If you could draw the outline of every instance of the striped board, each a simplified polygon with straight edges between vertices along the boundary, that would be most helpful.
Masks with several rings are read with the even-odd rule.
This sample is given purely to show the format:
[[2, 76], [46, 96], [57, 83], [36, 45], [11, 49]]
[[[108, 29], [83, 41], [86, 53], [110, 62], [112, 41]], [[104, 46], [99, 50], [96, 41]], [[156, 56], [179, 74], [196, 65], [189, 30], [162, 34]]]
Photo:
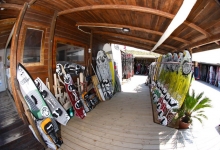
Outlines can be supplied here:
[[70, 118], [66, 111], [65, 110], [60, 104], [54, 96], [46, 86], [40, 78], [36, 78], [35, 81], [35, 83], [45, 101], [51, 112], [53, 117], [57, 120], [56, 121], [63, 125], [66, 125], [68, 121]]

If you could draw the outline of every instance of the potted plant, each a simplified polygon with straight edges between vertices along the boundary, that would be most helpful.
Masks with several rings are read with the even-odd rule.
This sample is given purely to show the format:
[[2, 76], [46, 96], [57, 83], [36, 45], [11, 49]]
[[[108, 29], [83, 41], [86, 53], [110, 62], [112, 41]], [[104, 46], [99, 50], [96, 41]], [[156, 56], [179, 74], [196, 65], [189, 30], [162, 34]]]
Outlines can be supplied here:
[[204, 108], [210, 108], [212, 107], [210, 103], [211, 103], [211, 100], [209, 98], [205, 97], [203, 97], [204, 92], [201, 93], [197, 95], [195, 95], [195, 91], [193, 90], [192, 90], [192, 95], [188, 94], [190, 93], [188, 92], [184, 101], [182, 105], [179, 109], [175, 110], [177, 113], [178, 114], [176, 120], [179, 120], [179, 129], [185, 129], [189, 127], [189, 126], [192, 122], [192, 118], [198, 119], [202, 124], [202, 118], [208, 119], [207, 118], [207, 117], [204, 113]]

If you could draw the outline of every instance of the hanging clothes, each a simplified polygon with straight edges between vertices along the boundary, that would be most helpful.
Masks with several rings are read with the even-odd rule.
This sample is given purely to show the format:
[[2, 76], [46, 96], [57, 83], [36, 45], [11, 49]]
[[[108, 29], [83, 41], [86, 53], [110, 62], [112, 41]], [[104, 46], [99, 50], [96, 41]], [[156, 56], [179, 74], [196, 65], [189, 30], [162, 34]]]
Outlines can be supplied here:
[[218, 87], [220, 87], [220, 67], [218, 67], [217, 74], [218, 72], [217, 77]]
[[214, 67], [212, 66], [210, 66], [209, 75], [209, 82], [210, 84], [214, 84], [215, 80], [215, 74]]

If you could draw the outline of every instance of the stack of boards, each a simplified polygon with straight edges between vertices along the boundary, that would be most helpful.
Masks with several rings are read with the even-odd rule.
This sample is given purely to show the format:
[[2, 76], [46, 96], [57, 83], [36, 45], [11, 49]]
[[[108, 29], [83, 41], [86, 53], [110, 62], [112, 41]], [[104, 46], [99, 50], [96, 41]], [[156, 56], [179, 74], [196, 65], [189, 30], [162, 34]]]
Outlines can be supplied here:
[[189, 89], [192, 77], [192, 60], [189, 51], [185, 50], [177, 54], [178, 53], [172, 53], [174, 54], [169, 53], [166, 55], [160, 56], [157, 61], [156, 64], [154, 62], [150, 68], [151, 76], [150, 78], [152, 79], [151, 84], [151, 89], [153, 105], [154, 121], [163, 125], [167, 126], [174, 127], [174, 125], [172, 121], [176, 114], [174, 111], [174, 109], [180, 108], [182, 104]]
[[[23, 65], [19, 63], [17, 71], [17, 80], [18, 80], [21, 92], [30, 110], [34, 117], [38, 130], [48, 147], [52, 149], [56, 149], [60, 147], [63, 142], [61, 138], [57, 136], [57, 132], [59, 129], [56, 121], [63, 125], [67, 124], [70, 118], [63, 106], [67, 103], [62, 103], [56, 98], [54, 96], [40, 78], [33, 80], [28, 72]], [[69, 101], [74, 109], [76, 116], [82, 119], [86, 116], [86, 112], [88, 112], [94, 108], [99, 103], [99, 99], [96, 96], [92, 91], [85, 93], [81, 96], [77, 90], [77, 88], [74, 84], [70, 72], [74, 71], [77, 75], [83, 70], [80, 66], [65, 64], [66, 65], [57, 64], [56, 69], [57, 74], [59, 79], [57, 85], [59, 82], [63, 83]], [[33, 130], [31, 131], [36, 135]], [[56, 79], [56, 74], [55, 77]]]
[[42, 81], [38, 78], [34, 81], [29, 74], [25, 68], [19, 62], [17, 70], [17, 80], [18, 80], [21, 92], [29, 108], [35, 119], [36, 125], [42, 137], [45, 141], [48, 147], [52, 149], [56, 149], [60, 147], [63, 142], [61, 138], [57, 136], [56, 132], [58, 131], [58, 126], [56, 123], [56, 121], [65, 126], [70, 118], [63, 107], [62, 107], [53, 95]]
[[90, 91], [86, 92], [81, 91], [81, 86], [80, 86], [77, 91], [77, 86], [74, 84], [71, 76], [72, 72], [76, 72], [73, 74], [78, 75], [85, 69], [82, 69], [79, 65], [73, 64], [67, 64], [67, 63], [63, 65], [61, 64], [57, 64], [56, 67], [56, 72], [58, 76], [60, 82], [65, 86], [66, 92], [67, 92], [71, 103], [75, 112], [76, 116], [77, 116], [82, 119], [86, 116], [86, 113], [90, 111], [99, 103], [99, 99]]

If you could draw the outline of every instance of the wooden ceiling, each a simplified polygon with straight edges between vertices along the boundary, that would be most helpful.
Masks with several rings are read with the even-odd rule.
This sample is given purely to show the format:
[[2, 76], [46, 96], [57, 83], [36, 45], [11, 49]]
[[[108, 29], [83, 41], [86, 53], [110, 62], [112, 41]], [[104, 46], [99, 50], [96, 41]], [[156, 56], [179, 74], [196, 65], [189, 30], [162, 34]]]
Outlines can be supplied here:
[[[0, 6], [8, 8], [0, 12], [0, 19], [15, 18], [20, 9], [23, 5], [26, 2], [51, 9], [58, 12], [58, 17], [62, 16], [70, 21], [76, 23], [72, 26], [79, 26], [80, 29], [88, 33], [92, 33], [94, 38], [114, 43], [130, 46], [147, 50], [151, 50], [158, 41], [165, 31], [178, 11], [184, 0], [3, 0], [7, 3], [0, 4]], [[220, 5], [218, 4], [220, 0], [198, 0], [184, 23], [179, 26], [171, 35], [171, 36], [162, 43], [155, 51], [155, 52], [163, 54], [169, 52], [181, 51], [186, 48], [191, 49], [193, 53], [218, 48], [220, 48]], [[131, 32], [123, 32], [120, 28], [129, 28]]]

